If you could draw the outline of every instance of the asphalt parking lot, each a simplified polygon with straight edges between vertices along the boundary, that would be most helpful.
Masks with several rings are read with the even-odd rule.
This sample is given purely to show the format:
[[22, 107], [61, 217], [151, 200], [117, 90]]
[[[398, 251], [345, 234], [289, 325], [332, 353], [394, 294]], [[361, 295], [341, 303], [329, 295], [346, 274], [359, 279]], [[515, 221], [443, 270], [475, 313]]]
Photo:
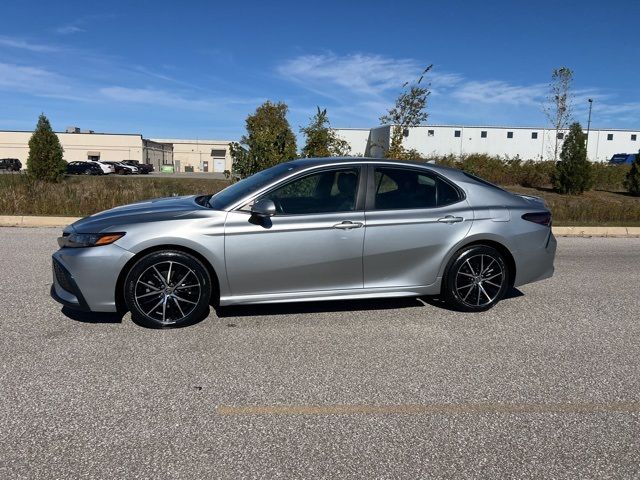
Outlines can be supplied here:
[[0, 312], [0, 478], [499, 478], [640, 478], [640, 239], [560, 238], [555, 277], [526, 287], [484, 314], [462, 314], [443, 309], [435, 300], [398, 300], [226, 308], [188, 329], [154, 331], [134, 325], [128, 316], [82, 315], [69, 319], [49, 297], [50, 259], [59, 229], [0, 228], [1, 307]]

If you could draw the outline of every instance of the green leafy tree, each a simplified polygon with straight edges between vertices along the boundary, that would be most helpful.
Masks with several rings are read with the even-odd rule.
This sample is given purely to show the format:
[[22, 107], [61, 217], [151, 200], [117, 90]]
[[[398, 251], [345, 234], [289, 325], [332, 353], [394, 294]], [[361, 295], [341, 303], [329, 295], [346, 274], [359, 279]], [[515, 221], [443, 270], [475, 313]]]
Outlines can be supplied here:
[[636, 196], [640, 196], [640, 150], [632, 164], [629, 172], [627, 173], [625, 181], [625, 186], [630, 194]]
[[232, 143], [230, 147], [230, 154], [232, 158], [232, 173], [234, 178], [244, 178], [264, 169], [296, 157], [296, 142], [295, 137], [286, 118], [288, 108], [286, 104], [282, 102], [274, 103], [267, 101], [258, 107], [255, 113], [247, 117], [246, 122], [247, 134], [243, 136], [239, 142]]
[[65, 173], [67, 164], [63, 157], [63, 150], [58, 137], [53, 131], [49, 121], [45, 115], [41, 114], [34, 132], [29, 141], [29, 153], [27, 161], [28, 174], [33, 178], [46, 181], [53, 182], [60, 180]]
[[403, 139], [408, 133], [410, 127], [418, 126], [424, 123], [428, 119], [428, 114], [426, 111], [427, 99], [431, 92], [428, 85], [421, 85], [425, 75], [434, 67], [430, 64], [422, 73], [418, 80], [413, 84], [406, 82], [403, 86], [403, 90], [397, 98], [393, 107], [384, 115], [380, 117], [381, 124], [388, 124], [392, 125], [390, 143], [389, 147], [385, 154], [386, 157], [401, 160], [419, 159], [420, 155], [415, 149], [408, 150], [402, 145]]
[[573, 104], [572, 100], [571, 87], [573, 76], [573, 71], [567, 67], [561, 67], [553, 70], [546, 104], [543, 109], [545, 114], [555, 130], [554, 161], [558, 158], [558, 137], [559, 131], [565, 129], [572, 117]]
[[559, 193], [566, 194], [580, 194], [592, 187], [593, 183], [593, 175], [591, 163], [587, 160], [586, 141], [586, 137], [579, 123], [575, 122], [571, 126], [568, 134], [563, 144], [560, 159], [556, 166], [556, 170], [553, 176], [553, 183], [554, 187]]
[[306, 136], [306, 143], [302, 150], [302, 157], [323, 157], [348, 156], [351, 149], [347, 141], [339, 137], [335, 131], [331, 128], [326, 109], [322, 110], [317, 106], [317, 113], [311, 118], [308, 126], [301, 128], [301, 132]]

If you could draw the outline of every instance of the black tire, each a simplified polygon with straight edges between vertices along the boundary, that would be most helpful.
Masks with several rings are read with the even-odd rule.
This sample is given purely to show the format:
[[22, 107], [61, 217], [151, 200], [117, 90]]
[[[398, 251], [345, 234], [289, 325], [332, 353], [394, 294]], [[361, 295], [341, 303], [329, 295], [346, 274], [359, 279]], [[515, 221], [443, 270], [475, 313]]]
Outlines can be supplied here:
[[497, 249], [484, 245], [474, 245], [463, 248], [454, 254], [447, 268], [443, 282], [443, 295], [449, 306], [458, 311], [476, 312], [488, 310], [504, 297], [510, 285], [510, 274], [508, 265], [503, 255]]
[[85, 169], [83, 172], [84, 175], [92, 175], [92, 171], [89, 169]]
[[212, 293], [212, 282], [206, 267], [195, 257], [184, 252], [173, 250], [164, 250], [151, 253], [143, 257], [133, 265], [124, 282], [124, 296], [126, 304], [135, 322], [154, 328], [166, 328], [186, 326], [197, 322], [205, 318], [209, 311], [209, 304]]

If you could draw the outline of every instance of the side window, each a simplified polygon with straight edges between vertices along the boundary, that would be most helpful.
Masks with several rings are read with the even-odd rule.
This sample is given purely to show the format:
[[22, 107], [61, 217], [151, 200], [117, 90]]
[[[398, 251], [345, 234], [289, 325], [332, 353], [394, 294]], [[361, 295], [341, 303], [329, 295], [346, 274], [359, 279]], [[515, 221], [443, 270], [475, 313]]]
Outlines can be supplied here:
[[305, 176], [294, 180], [260, 197], [271, 199], [276, 205], [277, 215], [288, 215], [355, 211], [359, 172], [359, 168], [344, 168], [346, 169], [327, 170]]
[[442, 180], [436, 176], [414, 170], [382, 167], [375, 169], [374, 178], [375, 182], [374, 209], [380, 210], [403, 209], [416, 209], [431, 208], [448, 205], [459, 201], [461, 197], [457, 189], [447, 182]]

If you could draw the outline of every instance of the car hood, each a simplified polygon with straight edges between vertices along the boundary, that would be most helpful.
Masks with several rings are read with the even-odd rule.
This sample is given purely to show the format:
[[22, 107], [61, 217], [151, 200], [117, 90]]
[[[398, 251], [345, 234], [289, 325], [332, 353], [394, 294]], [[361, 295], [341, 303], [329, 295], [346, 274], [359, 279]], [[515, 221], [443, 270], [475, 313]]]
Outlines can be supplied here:
[[121, 206], [100, 212], [77, 221], [66, 228], [64, 232], [93, 233], [99, 233], [107, 228], [134, 223], [153, 222], [172, 219], [189, 215], [194, 211], [209, 210], [196, 203], [197, 196], [190, 196], [172, 197], [155, 199]]

